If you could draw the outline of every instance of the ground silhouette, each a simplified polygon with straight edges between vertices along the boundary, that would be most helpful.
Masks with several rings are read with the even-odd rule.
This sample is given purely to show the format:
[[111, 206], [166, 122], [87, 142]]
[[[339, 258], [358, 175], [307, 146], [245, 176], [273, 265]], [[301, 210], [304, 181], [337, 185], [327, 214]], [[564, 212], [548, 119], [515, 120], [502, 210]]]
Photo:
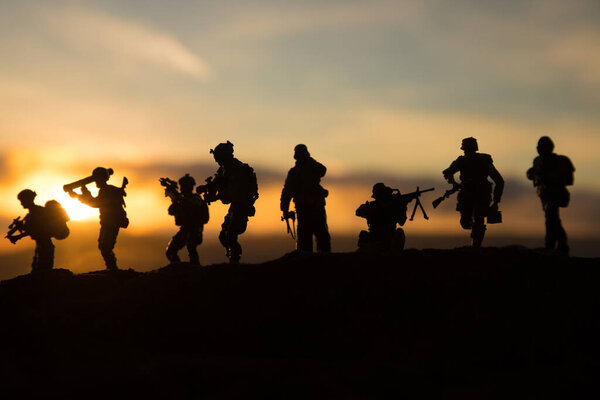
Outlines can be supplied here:
[[568, 258], [518, 247], [445, 250], [407, 250], [397, 256], [359, 253], [323, 254], [292, 253], [274, 261], [252, 265], [221, 264], [204, 267], [183, 263], [144, 273], [132, 271], [101, 271], [77, 275], [63, 269], [19, 277], [0, 283], [0, 398], [43, 394], [49, 397], [211, 398], [216, 399], [247, 398], [251, 393], [265, 398], [359, 398], [433, 396], [437, 398], [551, 398], [594, 390], [599, 370], [600, 296], [596, 286], [600, 276], [600, 259]]

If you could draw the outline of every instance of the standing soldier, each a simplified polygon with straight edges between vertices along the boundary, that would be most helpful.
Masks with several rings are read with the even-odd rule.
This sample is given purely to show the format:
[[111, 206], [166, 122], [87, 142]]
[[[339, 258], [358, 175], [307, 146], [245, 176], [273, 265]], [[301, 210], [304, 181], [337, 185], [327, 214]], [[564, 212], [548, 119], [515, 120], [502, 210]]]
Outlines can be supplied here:
[[533, 160], [533, 165], [527, 172], [527, 176], [537, 188], [537, 193], [541, 200], [545, 216], [546, 233], [545, 238], [545, 247], [549, 249], [555, 249], [561, 253], [568, 254], [569, 250], [566, 233], [562, 225], [559, 215], [559, 207], [567, 207], [571, 198], [566, 186], [574, 184], [573, 172], [576, 170], [568, 157], [553, 153], [554, 144], [549, 137], [543, 136], [538, 140], [537, 149], [539, 155]]
[[214, 177], [207, 179], [207, 184], [198, 186], [196, 191], [206, 193], [204, 199], [209, 203], [220, 199], [223, 204], [230, 204], [228, 212], [221, 227], [222, 229], [219, 235], [220, 242], [226, 249], [226, 254], [229, 259], [230, 263], [239, 263], [243, 249], [238, 241], [238, 236], [246, 231], [249, 217], [256, 215], [254, 204], [258, 196], [258, 188], [256, 176], [253, 169], [247, 164], [241, 162], [233, 156], [233, 144], [228, 141], [216, 146], [211, 152], [219, 167]]
[[298, 144], [294, 150], [295, 165], [288, 173], [281, 196], [280, 206], [284, 219], [293, 218], [294, 214], [289, 211], [290, 200], [294, 200], [298, 223], [297, 250], [313, 252], [313, 234], [317, 243], [317, 252], [331, 252], [331, 240], [328, 230], [325, 206], [325, 199], [329, 192], [320, 185], [320, 180], [326, 175], [326, 167], [312, 158], [304, 144]]
[[[476, 138], [470, 137], [462, 140], [461, 148], [464, 152], [464, 156], [459, 156], [448, 168], [443, 171], [444, 178], [450, 183], [460, 187], [456, 209], [461, 215], [460, 223], [464, 230], [471, 230], [472, 247], [480, 247], [486, 230], [485, 217], [490, 215], [490, 224], [492, 213], [499, 216], [498, 207], [503, 192], [504, 180], [493, 164], [492, 156], [477, 152], [478, 146]], [[457, 184], [454, 179], [454, 174], [460, 172], [461, 183]], [[492, 195], [492, 183], [487, 180], [489, 176], [495, 184], [493, 192], [493, 203], [491, 207]]]
[[202, 243], [203, 236], [203, 228], [209, 219], [209, 214], [207, 205], [200, 195], [193, 193], [195, 182], [194, 178], [187, 174], [179, 179], [179, 185], [180, 191], [177, 190], [177, 183], [167, 178], [161, 178], [160, 181], [165, 188], [165, 196], [170, 197], [172, 203], [168, 209], [169, 215], [173, 215], [175, 219], [175, 224], [180, 227], [179, 231], [175, 234], [170, 242], [166, 251], [166, 256], [171, 263], [177, 263], [181, 262], [177, 252], [184, 247], [187, 247], [190, 263], [200, 265], [199, 258], [196, 247]]
[[[17, 197], [23, 207], [29, 211], [23, 220], [17, 219], [11, 224], [11, 228], [6, 237], [14, 244], [24, 237], [29, 236], [34, 240], [36, 244], [32, 267], [32, 272], [37, 272], [45, 270], [52, 270], [54, 263], [54, 246], [52, 242], [52, 230], [50, 224], [48, 211], [45, 207], [35, 204], [34, 200], [37, 194], [28, 188], [20, 192]], [[64, 217], [66, 222], [68, 219], [65, 212]], [[18, 231], [19, 235], [13, 235]]]
[[98, 246], [105, 263], [107, 270], [118, 270], [116, 257], [114, 253], [114, 249], [120, 228], [128, 228], [129, 222], [124, 208], [125, 206], [124, 198], [126, 195], [125, 188], [128, 182], [124, 177], [122, 188], [107, 184], [112, 170], [101, 167], [98, 167], [93, 170], [91, 177], [85, 179], [91, 179], [96, 185], [99, 190], [97, 197], [93, 197], [85, 185], [81, 186], [82, 194], [77, 194], [71, 189], [67, 189], [68, 185], [65, 188], [71, 197], [76, 198], [81, 202], [87, 205], [95, 208], [99, 208], [100, 228], [100, 232], [98, 240]]

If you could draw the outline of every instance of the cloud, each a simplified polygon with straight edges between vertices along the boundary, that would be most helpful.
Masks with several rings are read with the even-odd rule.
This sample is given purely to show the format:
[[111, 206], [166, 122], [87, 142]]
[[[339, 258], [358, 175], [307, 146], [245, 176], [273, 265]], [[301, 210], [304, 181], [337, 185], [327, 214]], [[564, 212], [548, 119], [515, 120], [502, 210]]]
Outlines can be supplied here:
[[52, 30], [66, 42], [81, 49], [90, 49], [94, 51], [102, 51], [112, 55], [161, 66], [170, 70], [202, 80], [210, 79], [211, 69], [206, 62], [172, 35], [138, 21], [130, 20], [118, 17], [95, 10], [51, 10], [44, 16]]

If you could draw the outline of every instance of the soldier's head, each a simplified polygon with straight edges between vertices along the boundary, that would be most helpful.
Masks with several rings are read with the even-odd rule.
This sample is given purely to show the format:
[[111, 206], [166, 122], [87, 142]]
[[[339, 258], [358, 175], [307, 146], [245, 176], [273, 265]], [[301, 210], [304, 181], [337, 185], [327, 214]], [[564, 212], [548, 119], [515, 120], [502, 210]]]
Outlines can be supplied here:
[[542, 156], [551, 155], [554, 149], [554, 144], [550, 137], [546, 136], [542, 136], [538, 141], [537, 148], [538, 153]]
[[392, 197], [392, 189], [381, 182], [379, 182], [374, 185], [372, 189], [372, 196], [370, 196], [376, 200], [384, 200]]
[[22, 206], [27, 209], [31, 208], [34, 204], [34, 200], [37, 194], [33, 191], [29, 189], [23, 189], [17, 196], [18, 200], [20, 201]]
[[463, 138], [461, 146], [461, 150], [463, 150], [465, 154], [472, 154], [478, 151], [478, 147], [477, 140], [473, 137]]
[[108, 169], [103, 167], [98, 167], [94, 169], [92, 173], [92, 177], [93, 177], [97, 187], [100, 188], [106, 186], [110, 176], [112, 173], [112, 169]]
[[310, 157], [310, 153], [309, 153], [306, 145], [302, 144], [299, 144], [295, 146], [294, 151], [294, 159], [300, 161], [307, 159]]
[[187, 173], [186, 174], [186, 175], [180, 178], [178, 182], [181, 190], [181, 193], [183, 193], [187, 194], [192, 193], [196, 183], [194, 178]]
[[227, 143], [222, 143], [218, 144], [215, 148], [210, 151], [213, 155], [215, 160], [220, 166], [224, 165], [233, 160], [233, 144], [229, 141], [225, 142]]

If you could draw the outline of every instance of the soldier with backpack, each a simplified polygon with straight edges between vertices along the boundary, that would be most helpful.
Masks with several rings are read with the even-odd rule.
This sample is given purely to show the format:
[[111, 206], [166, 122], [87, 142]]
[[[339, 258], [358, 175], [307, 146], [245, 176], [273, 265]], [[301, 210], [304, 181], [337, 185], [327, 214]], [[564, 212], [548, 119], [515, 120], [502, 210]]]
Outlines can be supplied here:
[[37, 272], [52, 269], [54, 264], [54, 246], [51, 238], [64, 239], [69, 235], [69, 230], [66, 224], [69, 219], [67, 214], [60, 204], [54, 200], [50, 200], [43, 206], [35, 204], [34, 200], [37, 194], [28, 188], [20, 192], [17, 197], [23, 207], [29, 211], [23, 220], [19, 218], [14, 220], [6, 237], [14, 244], [24, 237], [29, 236], [36, 244], [32, 267], [32, 272]]
[[539, 139], [537, 146], [538, 156], [533, 160], [533, 165], [526, 173], [528, 179], [532, 180], [542, 204], [545, 215], [545, 225], [546, 229], [545, 242], [545, 248], [554, 249], [561, 253], [568, 254], [569, 250], [566, 233], [562, 225], [559, 214], [559, 208], [568, 206], [570, 199], [570, 194], [566, 186], [573, 185], [575, 168], [568, 157], [554, 153], [554, 144], [550, 137], [544, 136]]
[[313, 252], [313, 234], [316, 238], [317, 252], [331, 252], [331, 238], [328, 230], [325, 206], [325, 199], [328, 195], [328, 191], [321, 186], [320, 181], [326, 174], [327, 168], [312, 158], [305, 144], [298, 144], [294, 150], [295, 166], [289, 170], [281, 195], [280, 208], [283, 214], [283, 219], [287, 220], [295, 216], [293, 211], [289, 211], [290, 201], [294, 200], [297, 216], [298, 224], [297, 249], [301, 251]]
[[190, 263], [200, 265], [197, 246], [201, 244], [203, 239], [203, 227], [209, 220], [209, 212], [207, 204], [200, 195], [193, 193], [195, 182], [194, 178], [187, 174], [179, 179], [179, 191], [176, 182], [167, 178], [161, 178], [160, 181], [165, 188], [165, 195], [171, 199], [171, 204], [168, 210], [169, 215], [173, 215], [175, 219], [175, 224], [180, 227], [179, 231], [175, 234], [170, 242], [166, 251], [166, 256], [171, 263], [177, 263], [181, 262], [178, 253], [183, 247], [187, 247]]
[[252, 167], [240, 161], [233, 156], [233, 144], [228, 141], [216, 146], [211, 152], [219, 166], [215, 176], [207, 179], [207, 183], [196, 188], [197, 193], [205, 193], [204, 199], [209, 203], [220, 199], [223, 204], [230, 204], [228, 212], [221, 227], [222, 229], [219, 235], [219, 240], [226, 249], [226, 255], [231, 263], [239, 263], [242, 252], [242, 248], [238, 240], [238, 236], [245, 232], [249, 218], [255, 215], [254, 203], [258, 198], [258, 188], [256, 175]]
[[[113, 171], [102, 167], [98, 167], [93, 170], [92, 176], [62, 187], [71, 197], [76, 198], [83, 203], [94, 208], [99, 208], [100, 222], [100, 232], [98, 242], [98, 246], [106, 265], [107, 270], [118, 270], [116, 257], [114, 253], [114, 249], [120, 228], [128, 228], [129, 222], [124, 208], [125, 206], [124, 198], [126, 195], [125, 188], [128, 182], [126, 177], [123, 179], [123, 183], [121, 187], [110, 185], [107, 182]], [[93, 197], [85, 185], [94, 182], [99, 190], [97, 197]], [[81, 194], [75, 193], [74, 188], [81, 187]]]

